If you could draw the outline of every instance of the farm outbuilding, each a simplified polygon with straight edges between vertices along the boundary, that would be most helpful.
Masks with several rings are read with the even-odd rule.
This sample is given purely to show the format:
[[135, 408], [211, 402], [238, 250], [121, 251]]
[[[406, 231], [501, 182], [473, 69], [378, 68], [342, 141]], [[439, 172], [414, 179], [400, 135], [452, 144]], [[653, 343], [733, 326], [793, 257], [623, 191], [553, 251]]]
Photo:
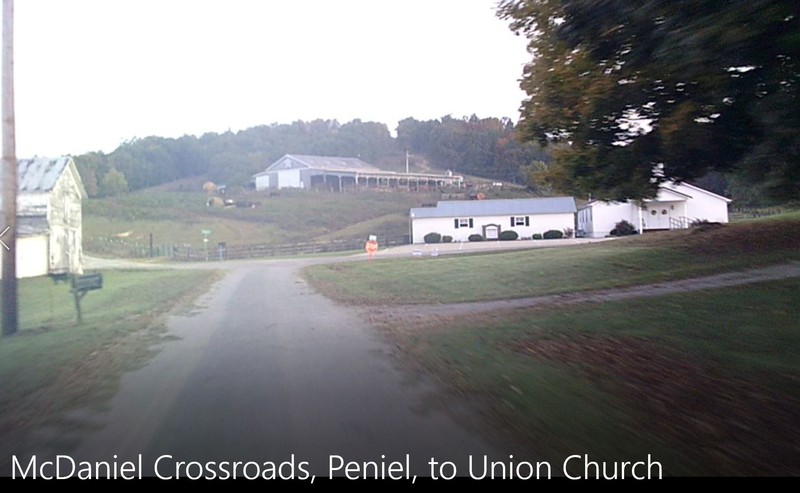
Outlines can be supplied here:
[[403, 188], [414, 189], [430, 187], [463, 186], [463, 177], [450, 174], [441, 175], [424, 173], [398, 173], [383, 170], [358, 158], [300, 155], [291, 155], [287, 154], [271, 165], [264, 171], [253, 176], [253, 180], [256, 190], [281, 189], [285, 188], [318, 189], [337, 191], [352, 189], [383, 188]]
[[413, 208], [410, 212], [410, 223], [412, 243], [417, 244], [424, 243], [424, 237], [430, 233], [437, 233], [443, 236], [451, 236], [454, 241], [468, 241], [470, 235], [478, 234], [489, 240], [497, 240], [503, 231], [514, 230], [520, 238], [530, 238], [536, 234], [542, 234], [550, 230], [562, 231], [574, 228], [576, 207], [573, 197], [554, 197], [550, 198], [450, 201], [439, 201], [435, 207]]
[[[48, 158], [36, 158], [18, 160], [17, 249], [17, 276], [21, 278], [55, 274], [82, 274], [82, 201], [87, 195], [72, 157]], [[0, 258], [4, 249], [0, 247]]]

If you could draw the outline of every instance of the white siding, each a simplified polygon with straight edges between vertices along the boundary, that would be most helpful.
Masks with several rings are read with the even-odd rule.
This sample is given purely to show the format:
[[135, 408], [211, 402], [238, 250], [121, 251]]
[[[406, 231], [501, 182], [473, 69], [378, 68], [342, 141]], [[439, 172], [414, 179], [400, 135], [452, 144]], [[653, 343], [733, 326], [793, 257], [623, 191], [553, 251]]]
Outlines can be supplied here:
[[[500, 232], [510, 230], [516, 231], [520, 238], [530, 238], [535, 234], [542, 234], [549, 230], [557, 230], [562, 231], [568, 228], [575, 229], [575, 216], [571, 213], [558, 214], [528, 215], [529, 221], [529, 226], [511, 226], [511, 216], [480, 216], [472, 217], [473, 227], [455, 227], [455, 217], [443, 218], [412, 218], [412, 243], [417, 244], [424, 243], [424, 236], [433, 232], [453, 237], [453, 241], [468, 241], [468, 237], [473, 234], [484, 234], [484, 226], [491, 225], [499, 225]], [[471, 219], [467, 216], [462, 219]]]
[[49, 243], [50, 271], [55, 273], [68, 272], [81, 275], [83, 258], [82, 251], [82, 206], [80, 188], [70, 172], [63, 172], [49, 195], [49, 201], [47, 217], [50, 228]]
[[[42, 276], [49, 274], [48, 255], [48, 239], [47, 235], [18, 237], [16, 248], [16, 264], [17, 278], [26, 278]], [[0, 245], [0, 262], [6, 250]], [[3, 274], [0, 271], [0, 279]]]
[[707, 220], [713, 222], [728, 223], [728, 201], [722, 198], [694, 187], [690, 187], [685, 185], [677, 185], [673, 187], [682, 193], [692, 196], [692, 198], [687, 201], [686, 216], [689, 220]]
[[[674, 226], [669, 219], [679, 221], [685, 218], [684, 224], [696, 220], [705, 220], [724, 223], [728, 223], [728, 200], [712, 193], [687, 184], [665, 184], [659, 193], [657, 200], [644, 202], [644, 209], [640, 211], [639, 206], [632, 202], [618, 203], [595, 202], [581, 209], [578, 213], [578, 229], [583, 230], [588, 237], [606, 237], [617, 223], [624, 219], [640, 229], [640, 212], [642, 212], [645, 229], [668, 229]], [[674, 189], [678, 194], [669, 191]]]
[[269, 174], [264, 174], [255, 177], [255, 186], [257, 191], [261, 191], [266, 189], [270, 187], [270, 178]]
[[[604, 202], [594, 202], [579, 212], [578, 228], [584, 231], [587, 237], [600, 238], [608, 236], [618, 222], [625, 220], [629, 222], [639, 229], [639, 222], [638, 209], [636, 205], [628, 202], [624, 203], [614, 202], [610, 203]], [[583, 212], [590, 208], [590, 212]], [[591, 221], [586, 220], [591, 216]]]
[[46, 214], [49, 198], [49, 193], [20, 193], [17, 198], [18, 210], [18, 214], [23, 215], [42, 215]]
[[280, 170], [275, 173], [278, 179], [278, 183], [277, 184], [278, 188], [302, 188], [302, 182], [300, 178], [300, 169], [289, 169], [287, 170]]

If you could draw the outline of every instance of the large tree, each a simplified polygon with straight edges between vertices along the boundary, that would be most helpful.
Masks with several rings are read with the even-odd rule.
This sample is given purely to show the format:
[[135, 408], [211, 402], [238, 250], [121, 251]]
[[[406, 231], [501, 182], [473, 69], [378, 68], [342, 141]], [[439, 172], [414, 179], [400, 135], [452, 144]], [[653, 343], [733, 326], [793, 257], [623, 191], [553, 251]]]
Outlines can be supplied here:
[[712, 170], [731, 172], [760, 185], [774, 197], [796, 200], [800, 195], [800, 114], [797, 110], [800, 81], [800, 3], [795, 0], [642, 0], [501, 0], [497, 15], [509, 21], [513, 30], [528, 37], [533, 60], [524, 71], [521, 85], [529, 97], [524, 101], [518, 130], [524, 138], [556, 145], [556, 159], [547, 176], [560, 189], [612, 199], [651, 197], [662, 180], [694, 180]]

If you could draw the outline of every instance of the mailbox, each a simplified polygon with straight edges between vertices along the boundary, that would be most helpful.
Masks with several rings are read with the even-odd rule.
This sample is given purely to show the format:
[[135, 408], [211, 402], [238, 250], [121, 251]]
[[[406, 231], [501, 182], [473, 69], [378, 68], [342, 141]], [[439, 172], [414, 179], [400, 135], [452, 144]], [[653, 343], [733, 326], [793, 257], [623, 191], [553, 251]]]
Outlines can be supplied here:
[[77, 320], [79, 324], [82, 323], [82, 315], [80, 303], [81, 299], [85, 296], [88, 291], [100, 289], [103, 287], [103, 278], [101, 273], [79, 276], [74, 276], [72, 279], [72, 286], [71, 293], [73, 294], [77, 313]]
[[103, 287], [103, 278], [101, 272], [96, 274], [92, 274], [75, 277], [73, 279], [73, 289], [77, 291], [86, 291], [100, 289]]

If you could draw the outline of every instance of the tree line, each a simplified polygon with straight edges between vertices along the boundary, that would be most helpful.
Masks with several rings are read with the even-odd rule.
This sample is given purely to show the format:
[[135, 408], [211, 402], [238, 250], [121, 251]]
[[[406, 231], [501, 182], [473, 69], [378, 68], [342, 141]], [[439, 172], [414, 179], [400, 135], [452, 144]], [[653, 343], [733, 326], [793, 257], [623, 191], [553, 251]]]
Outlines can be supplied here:
[[357, 157], [369, 163], [380, 163], [391, 159], [400, 160], [406, 151], [422, 155], [433, 168], [484, 177], [525, 183], [531, 166], [540, 167], [550, 159], [537, 144], [519, 142], [513, 122], [505, 119], [473, 117], [455, 118], [448, 116], [434, 120], [420, 121], [410, 118], [403, 120], [397, 128], [397, 137], [393, 137], [385, 124], [356, 120], [343, 124], [333, 120], [296, 121], [290, 124], [262, 125], [237, 132], [209, 133], [199, 136], [185, 136], [178, 138], [149, 137], [129, 140], [110, 153], [91, 152], [74, 158], [89, 196], [108, 196], [158, 185], [181, 179], [201, 176], [215, 182], [230, 185], [247, 185], [253, 175], [261, 171], [285, 154], [303, 154], [348, 157]]

